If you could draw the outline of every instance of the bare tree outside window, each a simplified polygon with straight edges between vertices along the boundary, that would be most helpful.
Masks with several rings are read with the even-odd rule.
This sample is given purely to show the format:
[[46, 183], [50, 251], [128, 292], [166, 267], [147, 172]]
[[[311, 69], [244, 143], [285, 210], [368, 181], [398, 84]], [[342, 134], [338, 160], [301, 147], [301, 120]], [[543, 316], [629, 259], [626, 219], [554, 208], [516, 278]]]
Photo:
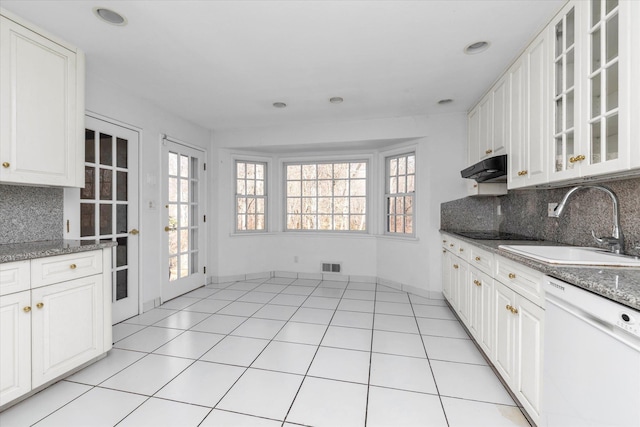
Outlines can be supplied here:
[[235, 173], [236, 183], [236, 231], [266, 231], [266, 205], [267, 201], [266, 184], [266, 164], [257, 162], [236, 161], [236, 169]]
[[332, 162], [289, 164], [285, 165], [286, 187], [286, 230], [354, 231], [366, 232], [367, 180], [367, 161], [356, 161], [354, 162]]
[[415, 236], [414, 221], [415, 179], [415, 152], [386, 158], [386, 234]]

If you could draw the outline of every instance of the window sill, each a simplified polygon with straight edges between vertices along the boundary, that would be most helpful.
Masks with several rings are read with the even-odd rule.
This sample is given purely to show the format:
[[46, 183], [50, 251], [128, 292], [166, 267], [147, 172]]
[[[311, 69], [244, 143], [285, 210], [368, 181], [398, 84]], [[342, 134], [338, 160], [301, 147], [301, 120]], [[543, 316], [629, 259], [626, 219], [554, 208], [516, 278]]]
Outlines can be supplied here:
[[377, 239], [390, 240], [403, 241], [415, 243], [419, 242], [421, 240], [417, 237], [413, 236], [397, 236], [385, 234], [380, 234], [382, 235], [376, 235]]

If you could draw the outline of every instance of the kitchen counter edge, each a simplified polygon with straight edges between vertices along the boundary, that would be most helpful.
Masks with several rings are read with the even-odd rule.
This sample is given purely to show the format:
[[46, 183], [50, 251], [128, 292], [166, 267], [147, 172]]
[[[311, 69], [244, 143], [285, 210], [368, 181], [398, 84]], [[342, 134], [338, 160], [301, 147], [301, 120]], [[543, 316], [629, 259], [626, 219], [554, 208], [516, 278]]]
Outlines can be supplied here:
[[441, 233], [447, 234], [459, 240], [468, 242], [493, 253], [518, 262], [530, 268], [534, 269], [554, 278], [558, 279], [634, 309], [640, 311], [640, 269], [631, 267], [574, 266], [564, 266], [539, 262], [499, 248], [500, 245], [526, 245], [539, 246], [546, 245], [569, 246], [560, 243], [547, 241], [491, 240], [472, 239], [458, 234], [454, 231], [440, 230]]
[[96, 250], [116, 246], [117, 242], [93, 240], [56, 240], [52, 241], [46, 241], [4, 244], [0, 245], [0, 264], [5, 263], [28, 260], [39, 258]]

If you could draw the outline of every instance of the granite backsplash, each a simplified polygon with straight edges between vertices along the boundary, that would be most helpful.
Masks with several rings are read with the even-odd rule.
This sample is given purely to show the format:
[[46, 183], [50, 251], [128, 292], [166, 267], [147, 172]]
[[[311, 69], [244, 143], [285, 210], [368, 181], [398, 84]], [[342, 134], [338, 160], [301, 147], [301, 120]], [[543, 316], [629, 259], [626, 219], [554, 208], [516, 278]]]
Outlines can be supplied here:
[[[610, 236], [613, 228], [613, 206], [610, 196], [599, 190], [584, 190], [576, 192], [569, 200], [563, 214], [560, 218], [547, 217], [548, 203], [558, 203], [572, 186], [554, 189], [510, 190], [506, 196], [470, 197], [441, 204], [441, 228], [448, 230], [494, 230], [524, 235], [550, 241], [581, 246], [598, 246], [591, 235], [591, 229], [599, 236]], [[625, 238], [625, 252], [640, 256], [640, 177], [601, 183], [618, 195], [621, 227]], [[500, 205], [501, 215], [496, 214]]]
[[0, 184], [0, 244], [54, 240], [63, 239], [63, 210], [64, 200], [63, 189], [59, 188], [39, 187], [7, 185]]

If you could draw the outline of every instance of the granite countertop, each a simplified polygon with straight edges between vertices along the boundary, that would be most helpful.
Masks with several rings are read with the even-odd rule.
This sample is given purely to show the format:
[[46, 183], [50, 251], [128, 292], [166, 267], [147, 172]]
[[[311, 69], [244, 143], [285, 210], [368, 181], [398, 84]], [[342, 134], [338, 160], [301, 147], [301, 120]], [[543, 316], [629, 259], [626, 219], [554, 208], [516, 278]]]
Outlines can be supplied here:
[[640, 311], [640, 268], [626, 267], [577, 266], [569, 266], [545, 263], [521, 256], [517, 254], [500, 249], [499, 245], [507, 245], [568, 246], [556, 242], [542, 241], [498, 240], [488, 240], [472, 239], [456, 234], [455, 231], [440, 230], [441, 232], [449, 234], [460, 240], [469, 242], [506, 258], [511, 259], [536, 270], [540, 271], [549, 276], [579, 287], [634, 309]]
[[117, 242], [94, 240], [54, 240], [50, 241], [45, 241], [21, 243], [4, 244], [0, 245], [0, 264], [9, 262], [27, 260], [51, 256], [81, 252], [95, 250], [116, 246]]

